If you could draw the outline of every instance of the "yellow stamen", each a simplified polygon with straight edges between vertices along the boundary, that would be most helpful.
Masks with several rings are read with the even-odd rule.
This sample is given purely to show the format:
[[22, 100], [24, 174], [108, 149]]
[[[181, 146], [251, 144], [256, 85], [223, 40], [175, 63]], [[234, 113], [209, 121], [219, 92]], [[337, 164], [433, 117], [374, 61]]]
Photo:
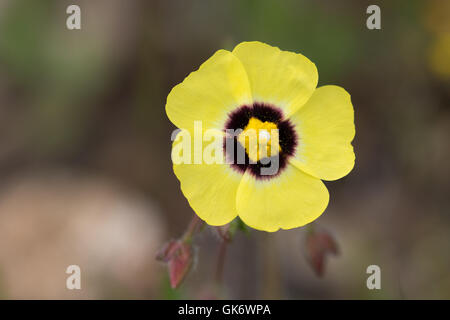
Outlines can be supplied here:
[[244, 147], [250, 159], [255, 162], [263, 158], [277, 155], [281, 150], [279, 143], [278, 128], [276, 124], [272, 122], [262, 122], [261, 120], [252, 117], [238, 138], [239, 143]]

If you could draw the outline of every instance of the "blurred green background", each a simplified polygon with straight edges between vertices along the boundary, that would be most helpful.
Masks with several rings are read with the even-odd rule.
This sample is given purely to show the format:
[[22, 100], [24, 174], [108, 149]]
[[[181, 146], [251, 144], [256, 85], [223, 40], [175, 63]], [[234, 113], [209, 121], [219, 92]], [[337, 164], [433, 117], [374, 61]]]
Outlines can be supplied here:
[[[356, 167], [345, 179], [327, 184], [331, 197], [329, 207], [316, 223], [332, 232], [339, 244], [341, 255], [328, 260], [325, 276], [317, 279], [304, 256], [304, 229], [298, 229], [271, 234], [257, 231], [237, 236], [230, 246], [225, 265], [224, 298], [355, 299], [450, 299], [450, 138], [450, 1], [427, 1], [243, 0], [225, 1], [103, 0], [67, 1], [0, 0], [0, 298], [196, 298], [214, 297], [214, 265], [219, 242], [213, 232], [206, 230], [197, 238], [197, 256], [194, 268], [180, 289], [170, 290], [165, 266], [154, 260], [155, 252], [168, 240], [180, 236], [193, 214], [172, 171], [170, 156], [172, 126], [165, 114], [165, 100], [171, 88], [220, 48], [231, 49], [241, 41], [258, 40], [288, 50], [302, 53], [318, 65], [319, 85], [334, 84], [344, 87], [351, 95], [355, 110], [356, 137], [355, 141]], [[80, 265], [82, 272], [82, 290], [67, 291], [65, 268], [72, 264]], [[380, 265], [382, 274], [382, 289], [369, 291], [366, 286], [366, 267], [372, 264]], [[82, 29], [70, 31], [66, 28], [66, 7], [77, 3], [81, 8]], [[372, 3], [381, 7], [382, 30], [368, 30], [366, 9]]]

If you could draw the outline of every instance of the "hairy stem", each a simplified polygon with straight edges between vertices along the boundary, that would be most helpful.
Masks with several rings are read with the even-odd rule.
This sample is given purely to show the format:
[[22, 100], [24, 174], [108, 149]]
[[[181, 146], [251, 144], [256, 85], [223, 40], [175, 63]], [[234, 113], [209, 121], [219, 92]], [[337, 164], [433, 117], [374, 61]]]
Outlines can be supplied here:
[[226, 225], [223, 229], [220, 227], [216, 228], [221, 238], [221, 243], [219, 248], [219, 252], [217, 260], [215, 279], [218, 286], [222, 286], [223, 276], [223, 272], [226, 254], [227, 248], [228, 245], [231, 240], [231, 236], [229, 230], [229, 225]]
[[184, 242], [188, 242], [191, 241], [192, 237], [199, 228], [203, 225], [203, 222], [195, 213], [187, 228], [182, 238]]

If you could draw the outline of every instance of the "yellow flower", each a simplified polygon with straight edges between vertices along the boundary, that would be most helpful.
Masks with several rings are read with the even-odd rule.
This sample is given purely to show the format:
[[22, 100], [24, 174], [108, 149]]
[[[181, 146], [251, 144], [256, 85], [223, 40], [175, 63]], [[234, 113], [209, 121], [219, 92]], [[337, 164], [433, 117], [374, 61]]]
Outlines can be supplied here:
[[[174, 87], [167, 98], [166, 113], [173, 124], [195, 136], [195, 121], [202, 121], [201, 131], [213, 130], [223, 135], [223, 163], [174, 163], [174, 171], [181, 184], [181, 190], [198, 216], [211, 225], [224, 225], [238, 216], [252, 228], [273, 232], [279, 229], [289, 229], [302, 226], [318, 218], [327, 207], [329, 199], [328, 190], [321, 180], [336, 180], [348, 174], [353, 169], [355, 157], [351, 143], [355, 134], [353, 109], [349, 94], [342, 88], [329, 85], [317, 88], [318, 74], [315, 65], [303, 55], [281, 50], [260, 42], [243, 42], [236, 46], [233, 51], [219, 50], [181, 83]], [[279, 167], [275, 174], [263, 175], [261, 170], [267, 166], [263, 160], [271, 157], [276, 156]], [[236, 162], [236, 155], [224, 147], [232, 139], [233, 151], [245, 150], [245, 163]], [[253, 130], [258, 134], [246, 140], [241, 136]], [[242, 130], [239, 135], [229, 136], [226, 130]], [[262, 150], [269, 156], [263, 159]], [[270, 135], [275, 130], [277, 137]]]

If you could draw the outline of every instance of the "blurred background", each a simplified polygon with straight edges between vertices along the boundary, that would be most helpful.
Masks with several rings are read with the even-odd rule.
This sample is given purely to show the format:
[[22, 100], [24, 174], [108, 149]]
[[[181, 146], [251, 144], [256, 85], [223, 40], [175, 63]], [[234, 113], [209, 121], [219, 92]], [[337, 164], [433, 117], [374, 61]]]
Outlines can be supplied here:
[[[210, 228], [196, 237], [196, 257], [192, 271], [179, 289], [171, 290], [165, 265], [155, 260], [156, 251], [169, 240], [181, 235], [194, 214], [181, 192], [170, 161], [172, 125], [165, 115], [165, 101], [169, 90], [220, 48], [231, 49], [240, 41], [257, 40], [288, 50], [302, 53], [318, 65], [319, 85], [334, 84], [344, 87], [351, 95], [355, 110], [356, 137], [354, 143], [357, 165], [346, 178], [327, 184], [331, 197], [329, 207], [316, 223], [334, 235], [341, 255], [328, 259], [324, 277], [318, 279], [305, 258], [305, 228], [269, 233], [255, 231], [238, 234], [230, 244], [224, 267], [224, 287], [220, 297], [239, 299], [279, 298], [296, 299], [450, 299], [450, 105], [450, 1], [272, 0], [205, 1], [124, 0], [67, 1], [0, 0], [0, 298], [43, 298], [88, 298], [163, 299], [215, 297], [214, 268], [220, 241]], [[72, 264], [80, 265], [82, 290], [66, 290], [66, 267]], [[66, 29], [66, 9], [71, 3], [80, 5], [82, 30]], [[366, 29], [366, 8], [372, 3], [381, 6], [381, 30]], [[381, 290], [366, 289], [366, 268], [373, 263], [381, 267]]]

